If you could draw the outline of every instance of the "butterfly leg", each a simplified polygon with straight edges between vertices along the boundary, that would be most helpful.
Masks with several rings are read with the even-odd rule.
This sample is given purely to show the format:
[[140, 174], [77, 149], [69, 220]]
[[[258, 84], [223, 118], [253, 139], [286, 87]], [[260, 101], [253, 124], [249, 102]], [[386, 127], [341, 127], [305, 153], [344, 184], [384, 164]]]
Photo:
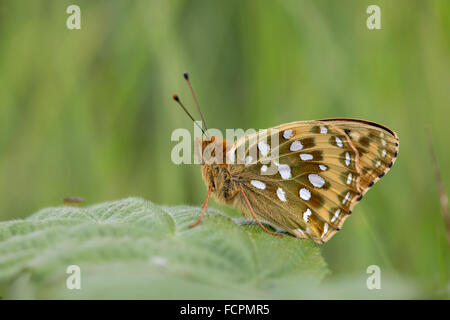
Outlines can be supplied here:
[[208, 190], [207, 196], [205, 200], [205, 202], [202, 206], [202, 211], [196, 222], [192, 223], [194, 224], [189, 225], [189, 228], [192, 228], [199, 224], [207, 208], [208, 204], [212, 189], [213, 188], [209, 187]]
[[257, 217], [246, 195], [242, 189], [240, 189], [240, 191], [242, 194], [249, 209], [253, 217], [261, 228], [261, 229], [270, 234], [275, 236], [279, 236], [282, 237], [282, 234], [280, 233], [271, 232], [264, 227]]

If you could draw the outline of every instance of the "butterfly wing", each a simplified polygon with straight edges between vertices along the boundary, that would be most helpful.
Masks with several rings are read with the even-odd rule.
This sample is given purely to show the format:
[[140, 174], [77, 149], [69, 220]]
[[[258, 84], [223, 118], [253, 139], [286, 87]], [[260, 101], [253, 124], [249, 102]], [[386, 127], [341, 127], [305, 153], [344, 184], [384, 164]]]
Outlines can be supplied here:
[[[360, 181], [362, 176], [359, 151], [350, 137], [341, 126], [341, 122], [336, 125], [329, 121], [304, 121], [290, 123], [238, 140], [231, 150], [239, 158], [238, 150], [244, 146], [245, 153], [241, 155], [244, 165], [231, 165], [232, 174], [247, 196], [255, 212], [261, 220], [301, 238], [309, 238], [317, 242], [325, 242], [339, 229], [363, 194]], [[373, 175], [366, 175], [368, 180]], [[242, 206], [246, 207], [242, 198]], [[279, 143], [273, 143], [277, 139]]]

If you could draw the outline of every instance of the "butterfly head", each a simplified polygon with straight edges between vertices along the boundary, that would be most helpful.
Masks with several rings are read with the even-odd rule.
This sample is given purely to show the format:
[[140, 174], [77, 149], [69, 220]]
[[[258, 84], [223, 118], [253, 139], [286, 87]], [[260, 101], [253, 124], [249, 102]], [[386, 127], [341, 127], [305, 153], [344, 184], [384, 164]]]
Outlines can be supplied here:
[[195, 152], [197, 157], [202, 165], [226, 165], [227, 160], [226, 155], [228, 148], [226, 141], [214, 136], [210, 137], [197, 138], [195, 141]]
[[238, 189], [238, 185], [236, 181], [233, 181], [231, 172], [228, 164], [227, 163], [227, 151], [229, 151], [229, 145], [226, 141], [216, 137], [212, 137], [205, 139], [196, 139], [196, 151], [197, 157], [201, 160], [202, 168], [202, 175], [206, 185], [210, 188], [217, 200], [222, 203], [226, 204], [230, 201], [230, 196], [235, 195]]
[[206, 184], [216, 196], [217, 200], [221, 202], [226, 202], [229, 196], [236, 193], [237, 188], [237, 184], [231, 180], [231, 174], [228, 167], [227, 160], [227, 152], [231, 146], [231, 144], [227, 144], [223, 139], [213, 136], [209, 136], [207, 133], [207, 128], [196, 97], [193, 90], [187, 73], [185, 72], [184, 77], [188, 85], [195, 103], [198, 112], [202, 120], [201, 122], [201, 126], [197, 123], [181, 101], [178, 95], [174, 94], [172, 97], [195, 124], [199, 127], [203, 134], [202, 138], [196, 138], [194, 145], [194, 151], [198, 160], [199, 160], [202, 165], [202, 173]]

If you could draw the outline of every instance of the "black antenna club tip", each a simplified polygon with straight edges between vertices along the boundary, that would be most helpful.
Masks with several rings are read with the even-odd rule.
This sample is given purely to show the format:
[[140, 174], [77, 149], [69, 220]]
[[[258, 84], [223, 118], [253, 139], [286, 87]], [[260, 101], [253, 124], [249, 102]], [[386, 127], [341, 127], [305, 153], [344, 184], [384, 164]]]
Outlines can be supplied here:
[[173, 94], [172, 97], [175, 101], [179, 101], [179, 98], [177, 94]]
[[189, 80], [188, 72], [187, 74], [185, 71], [184, 75], [183, 75], [186, 80]]

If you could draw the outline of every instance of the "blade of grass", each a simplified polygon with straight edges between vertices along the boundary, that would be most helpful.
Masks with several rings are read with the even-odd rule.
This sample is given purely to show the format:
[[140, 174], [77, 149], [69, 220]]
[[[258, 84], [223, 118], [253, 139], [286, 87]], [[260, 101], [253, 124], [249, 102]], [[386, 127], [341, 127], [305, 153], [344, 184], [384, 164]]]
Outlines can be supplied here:
[[445, 223], [447, 239], [450, 246], [450, 216], [448, 206], [448, 197], [444, 187], [439, 166], [437, 160], [436, 154], [434, 148], [431, 137], [430, 130], [428, 127], [427, 129], [428, 142], [430, 151], [430, 155], [434, 170], [437, 185], [439, 194], [441, 210], [443, 218]]

